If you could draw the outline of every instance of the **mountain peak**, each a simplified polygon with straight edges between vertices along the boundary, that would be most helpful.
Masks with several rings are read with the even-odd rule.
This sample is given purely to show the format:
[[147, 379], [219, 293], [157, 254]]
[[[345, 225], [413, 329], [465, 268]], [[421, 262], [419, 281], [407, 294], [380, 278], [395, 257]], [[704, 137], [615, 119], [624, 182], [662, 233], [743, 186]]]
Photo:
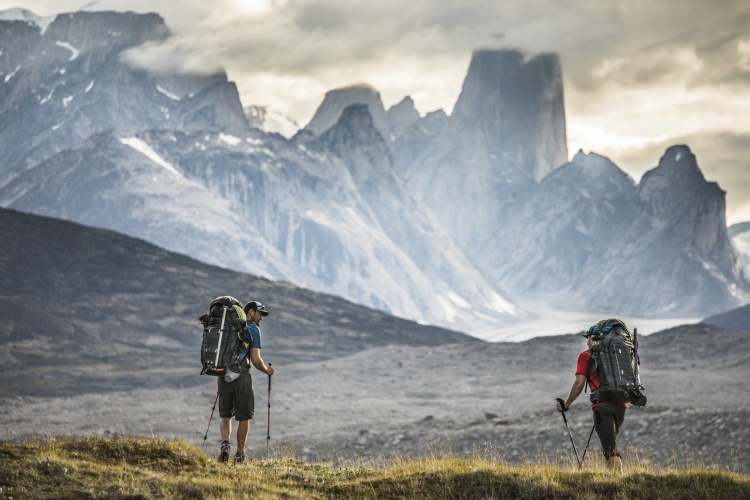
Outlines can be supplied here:
[[702, 258], [713, 265], [720, 261], [725, 270], [735, 267], [726, 228], [725, 209], [725, 192], [714, 182], [706, 181], [693, 154], [686, 145], [678, 145], [668, 148], [661, 158], [657, 167], [645, 173], [639, 185], [639, 198], [650, 209], [651, 216], [669, 222], [670, 232], [683, 240], [681, 247], [690, 255]]
[[388, 129], [385, 109], [379, 92], [369, 84], [358, 84], [336, 89], [327, 92], [323, 101], [310, 122], [304, 129], [311, 132], [315, 135], [319, 136], [336, 124], [345, 109], [349, 106], [355, 104], [363, 104], [367, 106], [373, 121], [383, 137], [388, 137]]
[[570, 163], [578, 167], [585, 175], [590, 180], [605, 174], [615, 174], [619, 176], [628, 178], [631, 184], [633, 184], [633, 180], [615, 164], [608, 158], [594, 152], [585, 153], [580, 149], [573, 158]]
[[462, 90], [451, 118], [451, 133], [467, 130], [478, 130], [483, 135], [481, 139], [490, 153], [503, 158], [508, 167], [524, 172], [539, 180], [554, 169], [567, 162], [567, 146], [561, 65], [557, 54], [540, 54], [528, 59], [522, 52], [515, 50], [493, 50], [483, 49], [474, 52]]
[[560, 184], [567, 184], [581, 192], [590, 193], [586, 196], [596, 197], [601, 196], [606, 198], [617, 193], [625, 198], [634, 191], [635, 181], [623, 171], [608, 158], [593, 152], [587, 154], [580, 150], [569, 163], [554, 171], [542, 180], [540, 185], [547, 188]]
[[393, 161], [388, 145], [376, 127], [367, 105], [363, 104], [354, 104], [345, 108], [336, 124], [320, 136], [319, 143], [326, 149], [332, 152], [346, 163], [347, 167], [355, 182], [361, 182], [371, 177], [372, 173], [383, 172], [390, 172], [393, 168]]
[[400, 102], [388, 109], [387, 116], [390, 128], [393, 133], [396, 137], [401, 136], [407, 129], [420, 120], [419, 112], [416, 110], [413, 99], [409, 96], [405, 96]]
[[706, 181], [704, 176], [698, 165], [696, 158], [688, 146], [684, 145], [676, 145], [668, 148], [660, 159], [658, 166], [644, 174], [640, 183], [641, 198], [653, 198], [659, 192], [666, 190], [682, 193], [681, 198], [686, 199], [693, 195], [698, 196], [698, 193], [707, 193], [707, 191], [716, 191], [723, 196], [723, 192], [716, 183]]
[[328, 148], [338, 152], [343, 144], [348, 147], [355, 147], [379, 145], [385, 146], [383, 137], [375, 126], [374, 121], [370, 113], [368, 106], [364, 104], [353, 104], [346, 107], [335, 125], [326, 131], [320, 138], [321, 142], [333, 147]]
[[668, 148], [660, 159], [658, 168], [668, 171], [669, 175], [676, 176], [682, 178], [688, 178], [695, 181], [705, 181], [705, 177], [699, 167], [695, 156], [687, 145], [675, 145]]

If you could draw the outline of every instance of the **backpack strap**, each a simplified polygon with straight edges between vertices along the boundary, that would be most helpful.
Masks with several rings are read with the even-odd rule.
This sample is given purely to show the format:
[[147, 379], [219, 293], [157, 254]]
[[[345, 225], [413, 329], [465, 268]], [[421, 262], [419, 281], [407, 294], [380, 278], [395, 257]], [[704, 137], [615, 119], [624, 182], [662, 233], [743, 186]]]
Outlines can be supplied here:
[[[591, 380], [588, 375], [594, 371], [590, 368], [595, 362], [591, 356], [589, 358], [589, 363], [588, 372], [586, 376], [587, 383], [585, 387], [584, 394], [589, 388], [589, 386], [593, 386], [594, 388], [592, 395], [596, 394], [597, 404], [601, 401], [601, 395], [598, 391], [598, 385]], [[598, 370], [598, 367], [595, 368]]]

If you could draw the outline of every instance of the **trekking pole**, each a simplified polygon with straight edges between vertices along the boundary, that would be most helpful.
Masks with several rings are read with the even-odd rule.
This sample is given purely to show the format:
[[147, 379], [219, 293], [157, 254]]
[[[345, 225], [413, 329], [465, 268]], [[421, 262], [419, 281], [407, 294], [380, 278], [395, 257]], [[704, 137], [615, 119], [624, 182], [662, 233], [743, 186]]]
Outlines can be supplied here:
[[216, 398], [214, 402], [211, 414], [209, 420], [207, 429], [203, 439], [202, 448], [203, 449], [204, 448], [211, 422], [216, 406], [218, 400], [219, 394], [217, 390]]
[[634, 330], [633, 339], [634, 350], [635, 366], [634, 365], [636, 382], [640, 386], [640, 376], [639, 369], [640, 361], [638, 353], [638, 345], [637, 330], [637, 326]]
[[576, 457], [576, 459], [580, 469], [582, 468], [582, 464], [580, 460], [576, 449], [571, 431], [566, 417], [564, 407], [565, 409], [564, 401], [560, 398], [556, 398], [556, 401], [559, 402], [564, 411], [561, 411], [562, 416], [569, 435], [570, 440]]
[[[271, 437], [270, 434], [271, 409], [271, 377], [270, 373], [268, 376], [268, 415], [267, 422], [268, 420], [267, 429], [267, 437], [266, 448], [267, 460], [269, 457], [269, 446]], [[269, 366], [272, 366], [272, 363], [269, 363]]]
[[591, 431], [585, 448], [583, 454], [581, 458], [581, 469], [582, 467], [583, 461], [584, 463], [586, 453], [590, 443], [591, 438], [593, 434], [595, 427], [595, 423]]

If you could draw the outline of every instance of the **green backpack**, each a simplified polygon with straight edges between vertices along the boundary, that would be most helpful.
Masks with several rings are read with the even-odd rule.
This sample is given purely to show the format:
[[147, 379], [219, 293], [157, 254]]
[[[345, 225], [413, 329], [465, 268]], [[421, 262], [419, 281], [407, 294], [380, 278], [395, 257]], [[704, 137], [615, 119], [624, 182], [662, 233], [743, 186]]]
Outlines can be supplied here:
[[240, 374], [240, 367], [239, 350], [241, 342], [240, 333], [247, 328], [246, 316], [243, 310], [241, 302], [230, 296], [221, 296], [212, 301], [208, 313], [203, 314], [199, 319], [204, 328], [201, 349], [201, 358], [202, 368], [201, 375], [224, 376], [226, 380], [230, 382]]

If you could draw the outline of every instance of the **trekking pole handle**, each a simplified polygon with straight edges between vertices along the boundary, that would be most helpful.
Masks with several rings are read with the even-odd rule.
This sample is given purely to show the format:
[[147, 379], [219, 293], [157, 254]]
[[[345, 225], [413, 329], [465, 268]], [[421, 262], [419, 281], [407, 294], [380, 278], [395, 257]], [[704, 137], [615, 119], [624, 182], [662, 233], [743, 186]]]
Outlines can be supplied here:
[[565, 411], [568, 411], [564, 402], [561, 398], [556, 398], [556, 402], [560, 403], [561, 408], [563, 409], [561, 412], [565, 421], [566, 421], [567, 424], [567, 420], [565, 416]]
[[[271, 389], [271, 379], [272, 375], [270, 374], [268, 375], [269, 379], [268, 387], [269, 393]], [[270, 367], [273, 366], [272, 363], [268, 363], [269, 368]]]

